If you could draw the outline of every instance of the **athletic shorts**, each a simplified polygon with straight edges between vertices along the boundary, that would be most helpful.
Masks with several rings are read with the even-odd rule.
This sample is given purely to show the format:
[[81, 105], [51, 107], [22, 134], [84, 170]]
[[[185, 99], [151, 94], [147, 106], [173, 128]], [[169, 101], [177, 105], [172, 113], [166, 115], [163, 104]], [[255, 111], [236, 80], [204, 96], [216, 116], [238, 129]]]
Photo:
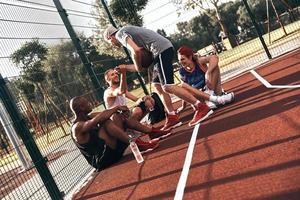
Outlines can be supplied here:
[[117, 140], [117, 142], [116, 149], [113, 149], [108, 146], [109, 145], [104, 145], [104, 149], [103, 154], [95, 156], [94, 157], [92, 166], [95, 167], [97, 171], [103, 170], [104, 169], [112, 165], [120, 160], [123, 156], [124, 151], [125, 151], [128, 146], [128, 144], [123, 142], [119, 140]]
[[152, 76], [152, 82], [155, 84], [167, 85], [171, 85], [174, 84], [174, 74], [173, 67], [172, 63], [174, 55], [174, 50], [172, 46], [164, 51], [155, 58], [154, 59], [154, 66]]

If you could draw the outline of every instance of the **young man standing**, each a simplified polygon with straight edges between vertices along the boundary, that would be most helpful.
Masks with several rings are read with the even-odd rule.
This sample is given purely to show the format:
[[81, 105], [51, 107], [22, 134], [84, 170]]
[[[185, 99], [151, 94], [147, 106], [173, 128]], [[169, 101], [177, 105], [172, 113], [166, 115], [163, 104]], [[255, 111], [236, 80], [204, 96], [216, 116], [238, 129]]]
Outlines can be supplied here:
[[141, 27], [133, 26], [125, 26], [119, 30], [111, 26], [104, 31], [104, 39], [110, 42], [114, 47], [125, 47], [130, 51], [132, 59], [134, 63], [133, 65], [126, 65], [126, 70], [131, 71], [142, 71], [142, 67], [143, 51], [147, 51], [151, 53], [154, 59], [154, 68], [152, 73], [153, 79], [152, 81], [157, 91], [161, 96], [168, 113], [165, 125], [162, 129], [167, 130], [182, 124], [174, 110], [171, 99], [170, 94], [173, 94], [196, 107], [196, 111], [194, 116], [188, 125], [193, 126], [199, 123], [208, 117], [213, 112], [206, 104], [202, 103], [198, 100], [184, 88], [178, 86], [174, 84], [173, 67], [172, 63], [175, 52], [172, 43], [167, 39], [155, 32]]

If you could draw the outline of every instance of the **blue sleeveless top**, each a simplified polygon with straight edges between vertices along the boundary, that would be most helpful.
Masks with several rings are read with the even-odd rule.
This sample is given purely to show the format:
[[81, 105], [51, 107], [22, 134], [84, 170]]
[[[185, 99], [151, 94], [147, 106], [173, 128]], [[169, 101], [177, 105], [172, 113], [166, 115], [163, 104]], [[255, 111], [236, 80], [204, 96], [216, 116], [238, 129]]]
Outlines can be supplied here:
[[181, 80], [186, 83], [195, 88], [200, 89], [204, 87], [205, 85], [205, 72], [203, 72], [200, 68], [200, 67], [196, 62], [195, 64], [195, 68], [193, 72], [190, 72], [186, 71], [182, 66], [179, 71], [179, 72]]

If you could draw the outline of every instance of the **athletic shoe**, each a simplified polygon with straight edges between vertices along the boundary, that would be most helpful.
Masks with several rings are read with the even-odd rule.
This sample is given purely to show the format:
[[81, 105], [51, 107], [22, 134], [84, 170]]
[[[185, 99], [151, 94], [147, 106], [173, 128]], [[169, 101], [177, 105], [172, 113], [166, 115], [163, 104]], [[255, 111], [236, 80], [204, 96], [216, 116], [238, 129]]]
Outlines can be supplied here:
[[166, 131], [171, 129], [182, 125], [182, 123], [179, 119], [178, 115], [167, 115], [165, 124], [163, 128], [160, 130]]
[[189, 122], [189, 126], [193, 126], [201, 122], [207, 118], [207, 117], [213, 113], [213, 111], [204, 103], [199, 103], [198, 108], [194, 115], [193, 119]]
[[159, 141], [160, 140], [151, 140], [146, 142], [139, 138], [138, 137], [135, 141], [135, 142], [139, 148], [139, 149], [142, 154], [145, 153], [152, 151], [158, 147]]
[[158, 140], [163, 139], [171, 135], [171, 134], [170, 130], [162, 130], [153, 128], [151, 134], [150, 132], [149, 137], [153, 140], [158, 139], [160, 139]]
[[205, 101], [206, 105], [211, 109], [213, 110], [217, 108], [217, 105], [214, 103], [210, 101]]
[[217, 99], [218, 104], [224, 105], [233, 101], [234, 99], [234, 93], [232, 92], [221, 96], [218, 96]]
[[209, 94], [211, 97], [211, 95], [216, 96], [214, 92], [214, 90], [210, 90], [206, 85], [204, 88], [204, 93]]

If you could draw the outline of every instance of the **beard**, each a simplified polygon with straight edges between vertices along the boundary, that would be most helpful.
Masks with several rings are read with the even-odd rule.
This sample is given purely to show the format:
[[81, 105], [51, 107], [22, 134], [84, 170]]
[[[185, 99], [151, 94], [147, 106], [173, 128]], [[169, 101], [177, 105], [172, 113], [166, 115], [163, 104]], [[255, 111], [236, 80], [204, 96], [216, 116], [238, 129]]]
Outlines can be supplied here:
[[112, 84], [115, 85], [119, 85], [120, 81], [119, 79], [117, 80], [112, 80]]

